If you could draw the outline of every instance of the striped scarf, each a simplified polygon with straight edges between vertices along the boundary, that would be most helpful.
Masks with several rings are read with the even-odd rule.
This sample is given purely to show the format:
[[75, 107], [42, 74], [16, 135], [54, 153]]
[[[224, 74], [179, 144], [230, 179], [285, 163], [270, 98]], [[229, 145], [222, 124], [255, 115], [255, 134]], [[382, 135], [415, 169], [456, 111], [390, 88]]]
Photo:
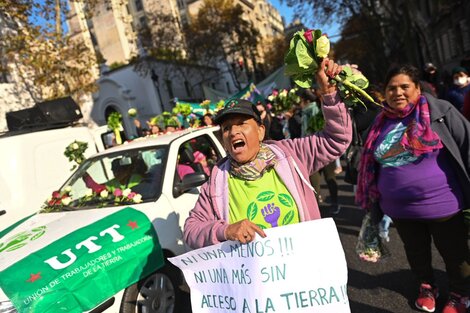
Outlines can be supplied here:
[[269, 147], [263, 143], [260, 144], [260, 149], [256, 157], [253, 161], [243, 164], [239, 164], [234, 160], [230, 157], [230, 174], [238, 178], [245, 180], [253, 181], [259, 178], [270, 168], [274, 167], [277, 162], [275, 158], [275, 155]]
[[416, 103], [409, 103], [406, 107], [401, 110], [392, 109], [387, 103], [384, 103], [384, 109], [377, 117], [369, 133], [365, 143], [364, 148], [359, 167], [358, 186], [355, 199], [357, 204], [363, 208], [370, 210], [378, 202], [380, 197], [377, 185], [376, 176], [376, 163], [374, 159], [374, 152], [376, 148], [376, 142], [386, 119], [404, 118], [411, 114], [413, 118], [408, 124], [399, 144], [401, 149], [397, 149], [397, 153], [404, 151], [408, 151], [414, 155], [419, 156], [442, 148], [443, 146], [439, 137], [431, 128], [429, 105], [426, 98], [421, 95]]

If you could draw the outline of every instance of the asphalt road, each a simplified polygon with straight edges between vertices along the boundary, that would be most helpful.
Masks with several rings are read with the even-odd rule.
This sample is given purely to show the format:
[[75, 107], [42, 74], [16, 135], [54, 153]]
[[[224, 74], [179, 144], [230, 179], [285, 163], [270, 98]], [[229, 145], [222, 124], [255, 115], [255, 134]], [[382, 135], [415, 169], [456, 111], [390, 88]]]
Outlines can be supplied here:
[[[355, 251], [355, 247], [361, 224], [365, 212], [354, 205], [353, 187], [343, 181], [344, 172], [337, 177], [339, 188], [339, 201], [341, 205], [341, 210], [339, 214], [333, 216], [339, 232], [348, 265], [348, 295], [352, 313], [397, 313], [422, 312], [414, 308], [414, 302], [417, 292], [413, 278], [406, 259], [400, 238], [392, 224], [390, 231], [390, 242], [386, 245], [390, 252], [389, 257], [376, 263], [371, 263], [360, 260]], [[438, 301], [436, 312], [440, 311], [447, 297], [447, 280], [444, 270], [444, 266], [441, 258], [434, 248], [433, 253], [433, 259], [437, 282], [440, 287], [440, 297]], [[321, 193], [325, 202], [320, 205], [321, 212], [323, 217], [331, 217], [328, 192], [326, 185], [323, 181]], [[191, 313], [189, 295], [187, 294], [183, 310], [179, 313]]]
[[[361, 261], [355, 252], [355, 246], [364, 214], [363, 210], [354, 205], [354, 197], [352, 185], [346, 183], [342, 180], [344, 172], [338, 176], [339, 192], [339, 201], [341, 205], [341, 212], [333, 217], [337, 226], [345, 253], [348, 266], [348, 295], [352, 313], [391, 313], [422, 312], [414, 308], [414, 301], [417, 294], [414, 279], [407, 262], [401, 240], [392, 224], [390, 231], [390, 242], [386, 245], [391, 253], [389, 257], [377, 263]], [[440, 296], [436, 312], [440, 312], [440, 310], [445, 303], [447, 296], [447, 279], [445, 273], [445, 269], [442, 259], [434, 248], [433, 255], [433, 262], [436, 274], [436, 280], [440, 287]], [[324, 217], [332, 216], [329, 212], [329, 207], [327, 203], [323, 203], [320, 207]], [[324, 183], [321, 190], [325, 202], [329, 200], [327, 187]]]

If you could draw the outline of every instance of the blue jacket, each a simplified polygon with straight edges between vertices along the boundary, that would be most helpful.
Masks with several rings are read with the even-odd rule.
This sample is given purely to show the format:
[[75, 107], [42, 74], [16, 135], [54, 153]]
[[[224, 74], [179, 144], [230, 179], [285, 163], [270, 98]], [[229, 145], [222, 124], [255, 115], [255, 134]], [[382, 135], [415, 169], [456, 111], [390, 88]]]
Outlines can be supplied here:
[[452, 104], [461, 112], [462, 112], [465, 94], [469, 93], [470, 91], [470, 84], [466, 86], [462, 88], [461, 88], [455, 85], [449, 88], [449, 89], [446, 96], [446, 100], [447, 100]]

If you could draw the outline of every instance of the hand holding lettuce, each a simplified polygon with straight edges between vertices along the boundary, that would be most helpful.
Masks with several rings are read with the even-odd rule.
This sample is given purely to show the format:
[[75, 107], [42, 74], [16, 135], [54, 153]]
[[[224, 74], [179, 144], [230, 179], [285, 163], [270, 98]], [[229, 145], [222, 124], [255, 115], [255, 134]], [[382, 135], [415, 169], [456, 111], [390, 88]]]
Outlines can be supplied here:
[[[327, 57], [330, 49], [330, 42], [326, 35], [322, 34], [321, 30], [315, 30], [299, 31], [294, 34], [290, 42], [290, 46], [285, 58], [285, 74], [291, 76], [295, 83], [303, 88], [310, 88], [313, 84], [314, 74], [319, 70], [322, 60]], [[360, 72], [352, 66], [345, 65], [340, 73], [331, 78], [336, 82], [340, 96], [345, 103], [350, 107], [360, 104], [364, 105], [362, 98], [379, 106], [382, 106], [363, 90], [368, 87], [369, 83], [366, 77]]]

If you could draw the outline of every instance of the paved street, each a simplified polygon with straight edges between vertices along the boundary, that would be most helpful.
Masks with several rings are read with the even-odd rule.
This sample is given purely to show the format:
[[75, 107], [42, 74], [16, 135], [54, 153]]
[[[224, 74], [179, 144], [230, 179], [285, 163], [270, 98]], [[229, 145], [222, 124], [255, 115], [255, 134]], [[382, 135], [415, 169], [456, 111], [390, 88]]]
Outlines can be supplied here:
[[[362, 219], [364, 212], [354, 205], [353, 191], [352, 186], [342, 180], [344, 173], [338, 175], [339, 193], [339, 198], [342, 208], [339, 214], [334, 216], [346, 256], [349, 271], [348, 294], [352, 313], [396, 313], [421, 312], [414, 308], [414, 298], [417, 292], [414, 286], [412, 274], [408, 266], [401, 241], [393, 225], [390, 230], [390, 241], [387, 246], [391, 252], [391, 256], [384, 260], [377, 263], [370, 263], [361, 261], [354, 251]], [[441, 296], [438, 300], [438, 307], [435, 312], [439, 312], [445, 301], [447, 293], [444, 267], [441, 257], [434, 251], [434, 261], [437, 280], [441, 287], [440, 292]], [[323, 217], [329, 217], [328, 194], [326, 184], [322, 183], [322, 195], [326, 202], [321, 205], [321, 209]], [[188, 298], [187, 305], [181, 313], [191, 312]]]
[[[340, 213], [334, 216], [345, 252], [349, 270], [348, 291], [350, 301], [351, 313], [384, 313], [391, 312], [395, 313], [420, 312], [414, 308], [414, 298], [417, 292], [414, 287], [412, 274], [408, 266], [401, 241], [393, 225], [390, 230], [390, 241], [387, 246], [391, 253], [390, 257], [378, 263], [372, 263], [361, 261], [355, 253], [355, 246], [364, 212], [354, 205], [353, 190], [351, 185], [344, 183], [342, 173], [338, 177], [340, 201], [342, 208]], [[441, 286], [437, 312], [444, 304], [447, 295], [446, 280], [442, 259], [435, 250], [433, 258], [436, 271], [436, 279]], [[331, 216], [328, 211], [329, 207], [324, 203], [321, 207], [323, 217]], [[322, 184], [322, 196], [328, 200], [328, 192], [326, 184]]]

